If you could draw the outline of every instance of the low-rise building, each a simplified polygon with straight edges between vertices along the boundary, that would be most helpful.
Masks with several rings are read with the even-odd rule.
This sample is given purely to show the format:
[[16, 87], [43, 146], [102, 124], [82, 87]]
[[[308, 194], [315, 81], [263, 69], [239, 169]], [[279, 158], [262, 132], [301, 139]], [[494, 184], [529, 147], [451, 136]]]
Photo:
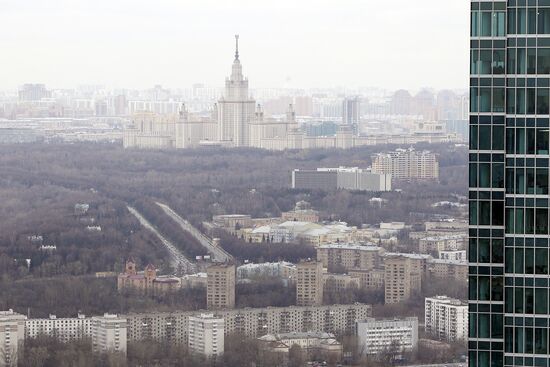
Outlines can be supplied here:
[[464, 261], [449, 260], [439, 259], [431, 259], [428, 264], [428, 275], [434, 278], [445, 279], [454, 279], [460, 281], [466, 281], [468, 276], [468, 262]]
[[258, 338], [264, 347], [274, 352], [288, 353], [290, 349], [293, 345], [298, 345], [307, 356], [314, 355], [320, 355], [327, 359], [332, 356], [339, 360], [342, 358], [343, 346], [336, 338], [334, 334], [323, 332], [289, 332], [291, 333], [272, 334], [268, 334]]
[[265, 263], [250, 263], [242, 265], [237, 268], [237, 279], [245, 279], [250, 278], [256, 276], [269, 276], [285, 278], [294, 278], [296, 274], [296, 265], [288, 262], [280, 261], [281, 262]]
[[360, 287], [364, 289], [373, 290], [383, 289], [385, 281], [385, 270], [382, 268], [374, 268], [376, 269], [365, 270], [357, 269], [349, 271], [349, 275], [359, 277], [360, 283]]
[[126, 264], [124, 273], [119, 273], [117, 281], [117, 286], [119, 291], [126, 289], [134, 289], [140, 292], [154, 294], [171, 292], [175, 291], [181, 287], [181, 281], [179, 278], [170, 276], [157, 276], [156, 268], [151, 264], [148, 265], [143, 272], [137, 272], [136, 267], [136, 263], [130, 258], [126, 263]]
[[189, 317], [188, 324], [188, 346], [191, 351], [197, 353], [210, 357], [216, 357], [224, 353], [224, 319], [219, 317], [215, 317], [214, 314], [201, 314], [201, 315]]
[[426, 332], [440, 339], [449, 341], [466, 340], [468, 333], [468, 306], [465, 302], [445, 296], [425, 297], [425, 328]]
[[0, 311], [0, 367], [6, 367], [17, 366], [19, 350], [24, 345], [25, 329], [25, 324], [26, 316], [17, 313], [10, 309], [7, 311]]
[[126, 354], [127, 346], [127, 319], [113, 314], [104, 314], [104, 316], [98, 316], [92, 317], [92, 349], [96, 352], [102, 353], [107, 352], [118, 352]]
[[324, 288], [323, 292], [326, 293], [336, 294], [346, 290], [354, 288], [359, 289], [361, 285], [361, 281], [359, 276], [349, 274], [340, 274], [324, 273], [323, 276], [323, 283]]
[[424, 254], [431, 253], [436, 253], [440, 251], [454, 250], [463, 250], [465, 242], [467, 238], [464, 234], [457, 234], [456, 235], [440, 236], [433, 236], [419, 239], [419, 252]]
[[439, 259], [446, 260], [461, 261], [465, 262], [468, 261], [467, 254], [466, 250], [459, 250], [451, 251], [453, 250], [449, 251], [439, 251], [438, 256], [439, 254]]
[[252, 226], [252, 219], [250, 215], [238, 214], [226, 214], [222, 215], [215, 215], [213, 218], [213, 223], [219, 227], [232, 231], [232, 230], [236, 230], [239, 228], [248, 228]]
[[311, 209], [297, 209], [280, 214], [283, 221], [290, 221], [311, 222], [315, 223], [319, 222], [319, 212], [315, 210]]
[[404, 319], [379, 319], [369, 318], [365, 320], [357, 321], [357, 328], [358, 344], [360, 353], [364, 355], [375, 355], [395, 347], [395, 352], [409, 352], [416, 349], [418, 341], [418, 320], [415, 316]]
[[181, 277], [181, 288], [186, 288], [207, 287], [207, 273], [205, 272], [198, 272], [200, 273], [191, 274], [187, 274]]

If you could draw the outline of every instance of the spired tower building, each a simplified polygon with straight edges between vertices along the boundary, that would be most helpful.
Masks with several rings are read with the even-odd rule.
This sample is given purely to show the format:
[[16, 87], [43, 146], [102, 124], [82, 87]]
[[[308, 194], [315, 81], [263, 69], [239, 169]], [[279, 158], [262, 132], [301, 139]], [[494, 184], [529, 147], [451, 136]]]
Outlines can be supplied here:
[[233, 63], [231, 76], [225, 82], [225, 90], [224, 95], [219, 101], [217, 106], [218, 114], [218, 138], [220, 142], [236, 147], [250, 146], [250, 125], [255, 118], [255, 101], [249, 97], [248, 86], [248, 80], [242, 75], [242, 67], [239, 59], [238, 44], [239, 35], [235, 35], [236, 45], [235, 58]]

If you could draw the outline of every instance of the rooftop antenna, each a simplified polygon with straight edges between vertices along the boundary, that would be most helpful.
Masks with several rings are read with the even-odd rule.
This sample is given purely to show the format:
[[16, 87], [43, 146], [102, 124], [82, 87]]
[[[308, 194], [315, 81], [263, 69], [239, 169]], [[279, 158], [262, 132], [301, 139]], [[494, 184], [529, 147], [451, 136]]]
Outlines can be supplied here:
[[235, 35], [236, 44], [235, 59], [237, 60], [239, 59], [238, 46], [239, 35]]

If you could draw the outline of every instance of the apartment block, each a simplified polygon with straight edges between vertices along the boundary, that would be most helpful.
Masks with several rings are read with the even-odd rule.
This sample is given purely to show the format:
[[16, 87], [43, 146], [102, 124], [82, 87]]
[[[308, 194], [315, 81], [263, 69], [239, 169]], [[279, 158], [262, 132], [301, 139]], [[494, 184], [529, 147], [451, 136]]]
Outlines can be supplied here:
[[336, 294], [345, 290], [353, 288], [359, 289], [361, 285], [361, 281], [359, 276], [349, 274], [338, 274], [326, 273], [323, 275], [324, 293], [329, 293]]
[[391, 175], [387, 174], [375, 173], [367, 169], [361, 169], [357, 167], [341, 167], [337, 168], [318, 168], [315, 170], [296, 169], [292, 171], [292, 188], [297, 189], [304, 189], [329, 191], [339, 189], [365, 191], [391, 191]]
[[25, 322], [25, 338], [35, 338], [40, 335], [45, 335], [57, 338], [59, 341], [66, 342], [70, 342], [92, 336], [92, 319], [81, 314], [80, 314], [75, 318], [57, 318], [55, 315], [51, 315], [47, 318], [27, 319]]
[[[296, 332], [355, 333], [355, 321], [371, 317], [371, 306], [364, 304], [354, 304], [350, 305], [335, 305], [304, 307], [299, 306], [235, 309], [218, 310], [214, 313], [215, 317], [224, 318], [224, 331], [226, 336], [238, 332], [250, 337], [258, 337], [268, 334], [274, 334]], [[183, 312], [160, 312], [132, 314], [123, 316], [128, 320], [128, 340], [137, 341], [149, 339], [187, 345], [188, 341], [189, 318], [193, 316], [199, 316], [206, 311], [187, 311]]]
[[415, 292], [419, 292], [421, 289], [422, 271], [418, 260], [402, 255], [395, 255], [391, 256], [386, 256], [384, 260], [385, 280], [385, 303], [390, 304], [402, 302], [408, 300]]
[[342, 267], [346, 270], [358, 269], [365, 270], [373, 269], [381, 265], [382, 261], [382, 255], [385, 249], [371, 244], [367, 245], [338, 243], [323, 245], [317, 247], [317, 260], [322, 262], [323, 266], [329, 269], [336, 267]]
[[299, 306], [318, 306], [323, 304], [323, 265], [321, 262], [313, 261], [303, 261], [297, 264], [296, 273], [296, 298], [297, 296], [296, 304]]
[[207, 268], [207, 308], [210, 310], [231, 308], [235, 308], [235, 286], [236, 270], [235, 265], [229, 264], [213, 264]]
[[0, 367], [6, 367], [17, 366], [17, 364], [19, 349], [24, 345], [24, 332], [26, 316], [17, 313], [10, 309], [7, 311], [0, 311]]
[[92, 347], [95, 352], [103, 353], [104, 352], [118, 352], [126, 354], [127, 346], [127, 319], [113, 314], [105, 314], [101, 316], [92, 317]]
[[372, 157], [372, 172], [382, 174], [386, 174], [391, 175], [394, 179], [405, 180], [437, 180], [439, 177], [439, 164], [436, 155], [428, 151], [416, 151], [412, 148], [408, 149], [398, 149], [392, 152], [386, 153], [380, 153]]
[[357, 322], [357, 331], [359, 350], [363, 355], [375, 355], [383, 352], [389, 348], [394, 347], [401, 352], [410, 352], [417, 348], [418, 340], [418, 320], [415, 316], [404, 319], [379, 319], [369, 318], [365, 320], [361, 320]]
[[440, 339], [449, 341], [466, 340], [468, 333], [468, 306], [465, 302], [445, 296], [436, 296], [434, 297], [425, 298], [425, 328], [426, 332]]
[[200, 314], [202, 315], [188, 317], [188, 343], [189, 349], [193, 352], [204, 355], [208, 357], [215, 357], [224, 353], [224, 319], [219, 317], [214, 316], [214, 314]]
[[360, 287], [364, 289], [375, 290], [384, 288], [385, 280], [385, 270], [382, 268], [375, 268], [377, 269], [365, 270], [360, 270], [358, 269], [349, 271], [349, 275], [359, 277]]

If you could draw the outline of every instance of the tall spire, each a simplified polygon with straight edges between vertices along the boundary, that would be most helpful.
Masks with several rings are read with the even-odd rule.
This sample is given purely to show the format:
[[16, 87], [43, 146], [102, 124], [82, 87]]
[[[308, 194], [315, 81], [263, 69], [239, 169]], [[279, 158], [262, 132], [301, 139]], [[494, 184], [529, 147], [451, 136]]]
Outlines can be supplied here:
[[236, 44], [235, 59], [236, 60], [238, 60], [239, 59], [238, 46], [239, 35], [235, 35]]

